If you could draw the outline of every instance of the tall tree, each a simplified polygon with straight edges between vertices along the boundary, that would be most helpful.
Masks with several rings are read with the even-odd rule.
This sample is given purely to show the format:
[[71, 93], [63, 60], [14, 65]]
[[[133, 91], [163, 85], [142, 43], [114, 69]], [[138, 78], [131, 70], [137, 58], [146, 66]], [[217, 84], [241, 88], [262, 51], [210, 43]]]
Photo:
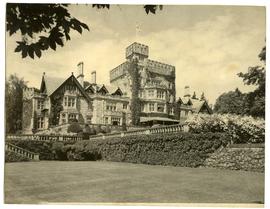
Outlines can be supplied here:
[[[89, 26], [71, 15], [68, 10], [68, 4], [37, 4], [15, 3], [8, 3], [6, 9], [6, 29], [10, 36], [14, 35], [17, 31], [21, 34], [22, 40], [17, 42], [17, 46], [14, 51], [21, 53], [23, 59], [28, 56], [34, 59], [35, 56], [40, 58], [43, 52], [50, 48], [56, 50], [57, 46], [63, 47], [66, 41], [71, 40], [70, 31], [74, 30], [82, 34], [83, 30], [85, 29], [89, 31]], [[143, 8], [148, 15], [150, 13], [155, 14], [158, 9], [162, 10], [162, 5], [144, 5]], [[94, 4], [91, 6], [100, 9], [110, 9], [110, 4]]]
[[264, 63], [260, 66], [249, 67], [248, 72], [244, 73], [239, 73], [238, 76], [242, 78], [244, 83], [247, 85], [254, 85], [258, 87], [254, 90], [254, 91], [247, 94], [246, 96], [245, 105], [247, 112], [247, 114], [257, 117], [265, 117], [265, 80], [266, 70], [265, 66], [266, 58], [266, 47], [263, 47], [259, 55], [258, 56], [260, 60]]
[[26, 86], [27, 88], [27, 82], [22, 78], [18, 78], [15, 73], [14, 75], [10, 75], [6, 83], [5, 96], [5, 106], [6, 132], [9, 133], [14, 133], [22, 129], [22, 109], [23, 103], [22, 105], [23, 94], [23, 90]]
[[238, 88], [236, 88], [235, 91], [231, 91], [226, 93], [224, 93], [217, 98], [216, 103], [214, 107], [214, 112], [225, 114], [229, 113], [234, 114], [245, 114], [244, 106], [245, 102], [245, 95], [240, 92]]

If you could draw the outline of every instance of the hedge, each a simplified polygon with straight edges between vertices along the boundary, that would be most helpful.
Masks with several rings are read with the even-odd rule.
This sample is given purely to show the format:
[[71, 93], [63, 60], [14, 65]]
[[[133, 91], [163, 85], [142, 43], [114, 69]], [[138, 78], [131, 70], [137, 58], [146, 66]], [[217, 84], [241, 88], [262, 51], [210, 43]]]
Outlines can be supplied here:
[[16, 162], [31, 161], [26, 157], [24, 157], [17, 154], [13, 152], [9, 151], [5, 151], [5, 162]]
[[64, 146], [69, 144], [73, 144], [76, 143], [71, 141], [69, 142], [61, 142], [45, 141], [25, 140], [11, 139], [13, 140], [8, 140], [8, 142], [22, 148], [32, 152], [38, 153], [39, 155], [39, 159], [42, 160], [67, 160], [66, 153]]
[[203, 164], [206, 158], [222, 146], [226, 146], [230, 142], [230, 138], [225, 133], [203, 133], [199, 134], [191, 133], [173, 133], [175, 134], [153, 135], [145, 135], [129, 136], [121, 138], [99, 139], [93, 139], [89, 141], [81, 141], [77, 142], [73, 145], [66, 145], [65, 148], [68, 160], [102, 160], [122, 162], [140, 163], [156, 165], [167, 165], [191, 167], [197, 167]]

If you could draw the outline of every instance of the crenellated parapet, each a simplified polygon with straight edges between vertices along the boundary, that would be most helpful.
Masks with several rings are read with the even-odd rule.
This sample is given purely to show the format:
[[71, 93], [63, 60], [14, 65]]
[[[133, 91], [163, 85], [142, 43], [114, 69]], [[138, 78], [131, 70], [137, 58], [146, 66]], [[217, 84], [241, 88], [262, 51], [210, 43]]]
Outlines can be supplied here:
[[25, 100], [29, 100], [36, 96], [40, 96], [40, 93], [38, 89], [31, 87], [33, 88], [24, 88], [23, 91], [23, 99]]
[[134, 43], [127, 47], [126, 50], [126, 59], [129, 59], [133, 57], [133, 55], [136, 55], [140, 57], [141, 58], [148, 58], [149, 52], [149, 47], [146, 45], [135, 42]]
[[167, 76], [170, 76], [175, 77], [175, 67], [171, 65], [148, 59], [147, 64], [147, 69], [151, 72]]
[[126, 74], [128, 67], [129, 63], [126, 61], [110, 71], [110, 81], [116, 80], [115, 79], [120, 77]]

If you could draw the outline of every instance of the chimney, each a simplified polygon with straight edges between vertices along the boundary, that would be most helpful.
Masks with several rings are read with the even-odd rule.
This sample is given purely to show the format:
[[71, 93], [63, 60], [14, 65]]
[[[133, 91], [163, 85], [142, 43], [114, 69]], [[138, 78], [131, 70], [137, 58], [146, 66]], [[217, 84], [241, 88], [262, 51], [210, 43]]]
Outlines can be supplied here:
[[91, 82], [92, 84], [96, 84], [96, 71], [92, 71], [91, 74]]
[[77, 78], [82, 87], [85, 85], [83, 85], [84, 83], [84, 78], [83, 69], [83, 65], [84, 63], [83, 62], [79, 62], [77, 65], [78, 73]]
[[190, 87], [189, 86], [185, 86], [184, 91], [184, 97], [190, 97], [191, 96], [190, 93]]

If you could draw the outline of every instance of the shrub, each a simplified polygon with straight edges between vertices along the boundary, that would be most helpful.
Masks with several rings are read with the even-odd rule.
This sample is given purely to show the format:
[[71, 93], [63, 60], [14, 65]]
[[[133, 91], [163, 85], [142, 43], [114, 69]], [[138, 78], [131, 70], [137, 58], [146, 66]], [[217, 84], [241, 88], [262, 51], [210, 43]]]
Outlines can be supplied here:
[[5, 151], [5, 162], [17, 162], [30, 161], [28, 158], [21, 156], [13, 152], [9, 151]]
[[127, 136], [120, 138], [97, 139], [93, 139], [90, 141], [79, 141], [68, 149], [70, 155], [72, 160], [97, 160], [101, 159], [103, 160], [124, 162], [141, 163], [159, 165], [171, 165], [178, 166], [197, 167], [202, 165], [207, 156], [222, 146], [226, 146], [229, 142], [227, 134], [213, 133], [203, 133], [199, 134], [189, 133], [173, 133], [175, 134], [153, 135], [147, 135]]
[[43, 141], [26, 140], [16, 139], [11, 139], [13, 140], [8, 140], [8, 142], [22, 148], [35, 153], [39, 153], [39, 156], [40, 160], [67, 160], [65, 148], [64, 144], [65, 145], [72, 144], [76, 143], [71, 141], [69, 142], [63, 142]]
[[249, 116], [243, 116], [228, 114], [223, 115], [217, 114], [210, 115], [202, 114], [193, 114], [185, 121], [185, 125], [189, 126], [189, 131], [194, 133], [209, 132], [223, 132], [227, 133], [230, 137], [233, 143], [260, 143], [264, 142], [265, 138], [265, 123], [264, 119], [256, 118]]
[[69, 133], [70, 132], [75, 133], [79, 133], [83, 131], [79, 123], [77, 122], [72, 122], [69, 126], [67, 132]]

